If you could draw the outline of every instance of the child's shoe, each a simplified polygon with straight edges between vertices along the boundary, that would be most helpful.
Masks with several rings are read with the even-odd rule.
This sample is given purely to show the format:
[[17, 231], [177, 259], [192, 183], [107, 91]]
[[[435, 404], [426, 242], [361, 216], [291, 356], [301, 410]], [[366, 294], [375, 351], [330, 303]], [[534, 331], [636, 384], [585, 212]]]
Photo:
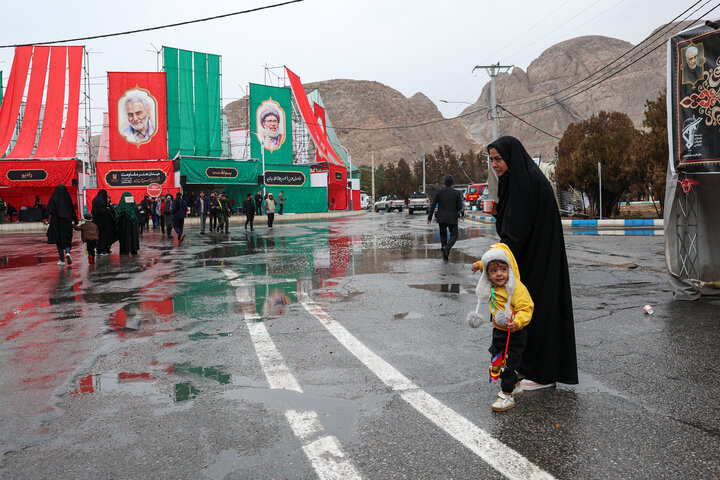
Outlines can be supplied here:
[[521, 383], [519, 381], [515, 386], [511, 394], [514, 397], [521, 395], [524, 393], [524, 389]]
[[89, 256], [91, 257], [88, 257], [88, 263], [90, 264], [94, 264], [95, 258], [93, 256]]
[[491, 406], [492, 411], [499, 412], [503, 412], [512, 408], [515, 406], [515, 402], [513, 398], [512, 394], [507, 394], [503, 392], [499, 392], [496, 400]]

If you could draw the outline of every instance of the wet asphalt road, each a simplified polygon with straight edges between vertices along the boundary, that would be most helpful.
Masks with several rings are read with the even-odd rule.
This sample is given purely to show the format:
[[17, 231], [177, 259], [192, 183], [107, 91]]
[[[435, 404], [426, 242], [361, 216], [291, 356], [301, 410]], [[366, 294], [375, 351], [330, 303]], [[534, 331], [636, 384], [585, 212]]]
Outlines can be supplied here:
[[[302, 479], [311, 478], [492, 479], [505, 477], [495, 467], [507, 459], [506, 445], [524, 461], [557, 478], [717, 479], [720, 475], [720, 298], [691, 302], [673, 302], [664, 273], [664, 237], [600, 237], [566, 234], [574, 301], [580, 384], [523, 394], [514, 409], [499, 415], [489, 409], [498, 387], [487, 382], [489, 326], [473, 330], [465, 324], [465, 315], [475, 307], [475, 280], [468, 265], [497, 240], [493, 227], [466, 221], [449, 263], [443, 263], [436, 241], [437, 228], [427, 226], [422, 215], [380, 214], [328, 221], [277, 224], [272, 232], [261, 226], [250, 236], [234, 225], [230, 237], [190, 230], [183, 246], [156, 233], [145, 233], [138, 258], [104, 257], [91, 267], [76, 245], [72, 267], [57, 267], [55, 249], [38, 234], [3, 234], [0, 243], [0, 478], [123, 478]], [[502, 443], [485, 458], [463, 442], [476, 429]], [[644, 304], [652, 304], [654, 315], [643, 314]], [[518, 479], [529, 475], [510, 467]], [[410, 387], [388, 386], [408, 380]]]

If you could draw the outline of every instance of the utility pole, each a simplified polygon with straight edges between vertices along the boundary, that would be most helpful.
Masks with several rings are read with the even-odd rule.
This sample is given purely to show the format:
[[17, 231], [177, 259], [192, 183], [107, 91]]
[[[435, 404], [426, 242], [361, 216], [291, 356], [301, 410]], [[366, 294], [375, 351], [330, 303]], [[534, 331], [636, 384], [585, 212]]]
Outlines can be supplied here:
[[425, 194], [426, 192], [426, 156], [423, 152], [422, 160], [423, 170], [423, 188], [422, 193]]
[[374, 156], [374, 152], [371, 152], [371, 209], [374, 209], [375, 197], [375, 177]]
[[[498, 138], [498, 121], [495, 79], [500, 71], [506, 72], [514, 66], [501, 66], [499, 62], [496, 64], [487, 66], [481, 65], [477, 65], [474, 67], [473, 72], [477, 69], [485, 69], [491, 79], [491, 116], [493, 121], [492, 128], [492, 142]], [[496, 202], [498, 201], [498, 178], [496, 173], [490, 166], [488, 161], [488, 180], [489, 200]]]

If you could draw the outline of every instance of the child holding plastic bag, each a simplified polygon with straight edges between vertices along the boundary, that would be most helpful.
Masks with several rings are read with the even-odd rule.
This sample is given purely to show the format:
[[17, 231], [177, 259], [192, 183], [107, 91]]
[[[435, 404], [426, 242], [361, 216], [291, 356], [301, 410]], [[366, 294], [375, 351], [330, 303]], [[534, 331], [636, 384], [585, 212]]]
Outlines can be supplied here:
[[480, 308], [487, 298], [493, 326], [492, 341], [489, 351], [491, 354], [490, 381], [494, 382], [499, 375], [501, 382], [501, 391], [491, 407], [492, 411], [503, 412], [515, 406], [514, 396], [524, 393], [515, 370], [520, 364], [525, 347], [527, 336], [523, 328], [527, 326], [532, 318], [534, 303], [527, 289], [520, 280], [519, 270], [515, 259], [507, 244], [496, 243], [483, 255], [480, 261], [471, 265], [473, 273], [480, 270], [482, 274], [477, 286], [478, 305], [475, 312], [468, 315], [467, 321], [471, 327], [478, 328], [484, 321]]

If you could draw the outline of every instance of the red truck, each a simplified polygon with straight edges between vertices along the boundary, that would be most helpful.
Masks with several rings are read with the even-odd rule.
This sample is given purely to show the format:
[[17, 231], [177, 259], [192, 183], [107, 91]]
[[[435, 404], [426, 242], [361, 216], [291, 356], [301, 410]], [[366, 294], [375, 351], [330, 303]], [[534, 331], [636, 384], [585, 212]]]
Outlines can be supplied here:
[[472, 184], [468, 185], [467, 190], [465, 197], [465, 201], [469, 203], [473, 202], [481, 196], [485, 191], [487, 187], [488, 183], [481, 183], [477, 184]]

